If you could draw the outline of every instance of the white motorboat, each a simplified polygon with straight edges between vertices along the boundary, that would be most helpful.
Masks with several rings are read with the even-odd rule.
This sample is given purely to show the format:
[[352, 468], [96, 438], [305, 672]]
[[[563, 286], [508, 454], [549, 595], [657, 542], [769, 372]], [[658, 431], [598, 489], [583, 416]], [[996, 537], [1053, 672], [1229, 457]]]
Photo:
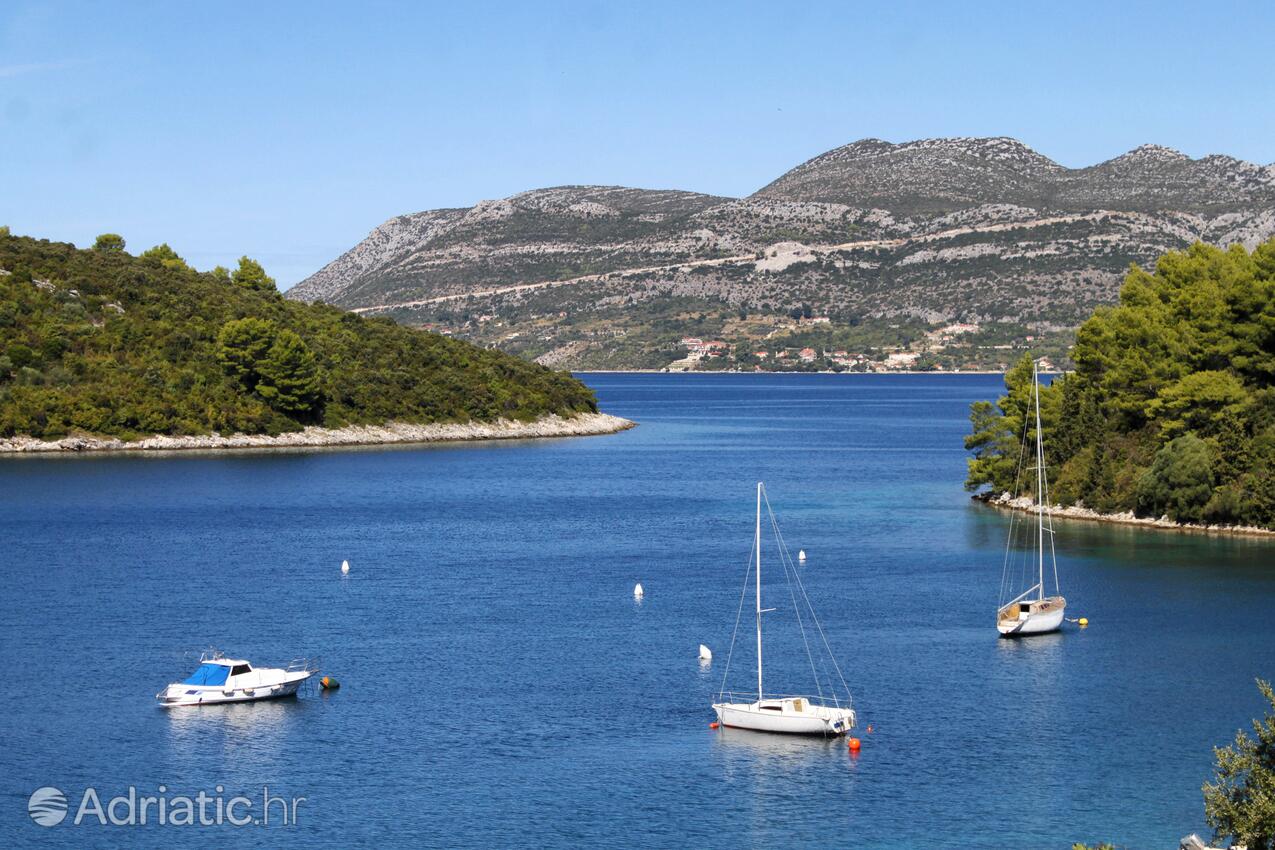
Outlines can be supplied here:
[[[763, 484], [757, 484], [757, 509], [753, 551], [750, 555], [750, 574], [755, 555], [755, 607], [757, 663], [757, 699], [725, 691], [725, 687], [740, 620], [738, 615], [718, 701], [712, 705], [721, 726], [768, 732], [831, 736], [843, 735], [855, 726], [856, 718], [846, 684], [803, 587], [800, 577], [785, 547], [767, 499], [766, 506], [775, 536], [778, 559], [789, 582], [789, 588], [797, 623], [806, 646], [817, 691], [816, 695], [766, 695], [763, 684], [762, 615], [776, 609], [762, 607], [761, 561], [761, 509], [765, 496]], [[836, 682], [829, 680], [827, 689], [815, 665], [806, 633], [808, 616], [809, 624], [818, 634], [836, 677]], [[747, 575], [740, 603], [740, 614], [749, 581]], [[837, 681], [845, 698], [838, 697], [835, 685]]]
[[[1016, 514], [1011, 513], [1009, 539], [1007, 543], [1001, 586], [1001, 600], [997, 613], [997, 630], [1002, 637], [1016, 637], [1053, 632], [1060, 628], [1065, 616], [1066, 600], [1060, 593], [1054, 543], [1054, 531], [1049, 507], [1048, 482], [1045, 463], [1040, 412], [1040, 385], [1037, 364], [1033, 361], [1033, 391], [1034, 395], [1036, 472], [1034, 494], [1036, 523], [1015, 522]], [[1026, 530], [1035, 532], [1026, 551], [1035, 550], [1034, 565], [1028, 557], [1019, 564], [1014, 548], [1015, 534]], [[1054, 595], [1046, 597], [1045, 544], [1048, 537], [1054, 589]], [[1016, 587], [1020, 587], [1028, 582], [1034, 582], [1011, 599], [1004, 599]], [[1024, 425], [1024, 450], [1028, 434]]]
[[304, 659], [294, 661], [285, 668], [255, 668], [247, 660], [227, 658], [217, 650], [209, 650], [201, 655], [199, 667], [184, 681], [171, 684], [155, 696], [161, 707], [171, 707], [234, 703], [294, 696], [302, 684], [319, 671], [317, 662]]

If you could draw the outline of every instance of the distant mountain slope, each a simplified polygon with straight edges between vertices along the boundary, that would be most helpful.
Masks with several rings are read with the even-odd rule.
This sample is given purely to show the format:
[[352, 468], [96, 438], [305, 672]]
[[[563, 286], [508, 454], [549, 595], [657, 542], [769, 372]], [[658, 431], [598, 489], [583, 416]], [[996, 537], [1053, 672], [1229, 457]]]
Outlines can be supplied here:
[[1196, 160], [1151, 144], [1089, 168], [1068, 169], [1010, 138], [960, 138], [891, 143], [870, 138], [832, 150], [796, 167], [745, 199], [730, 199], [683, 192], [580, 186], [532, 191], [465, 209], [431, 211], [390, 219], [362, 242], [289, 292], [289, 297], [393, 316], [404, 322], [436, 325], [472, 339], [572, 367], [654, 365], [679, 334], [719, 334], [733, 313], [781, 316], [801, 308], [843, 323], [895, 317], [930, 322], [965, 320], [1075, 326], [1098, 304], [1112, 303], [1129, 263], [1151, 264], [1157, 256], [1197, 241], [1254, 246], [1275, 232], [1275, 168], [1216, 155]]
[[1053, 179], [1066, 169], [1015, 140], [1006, 138], [982, 139], [928, 139], [898, 145], [875, 139], [863, 140], [829, 151], [791, 170], [753, 196], [829, 202], [909, 213], [946, 213], [981, 204], [1011, 204], [1028, 207], [1047, 207]]
[[380, 226], [365, 240], [292, 290], [291, 297], [342, 304], [463, 292], [472, 287], [614, 269], [655, 262], [673, 262], [695, 247], [693, 238], [682, 235], [691, 216], [728, 199], [679, 191], [656, 191], [615, 187], [577, 186], [528, 191], [502, 200], [480, 202], [472, 208], [430, 211], [397, 217]]
[[1193, 160], [1178, 151], [1147, 144], [1116, 158], [1084, 169], [1066, 169], [1011, 138], [933, 139], [897, 144], [868, 139], [830, 151], [804, 163], [757, 192], [755, 196], [832, 202], [884, 208], [896, 212], [941, 214], [983, 204], [1011, 204], [1040, 209], [1076, 211], [1098, 210], [1215, 212], [1238, 207], [1275, 204], [1275, 169], [1217, 155]]

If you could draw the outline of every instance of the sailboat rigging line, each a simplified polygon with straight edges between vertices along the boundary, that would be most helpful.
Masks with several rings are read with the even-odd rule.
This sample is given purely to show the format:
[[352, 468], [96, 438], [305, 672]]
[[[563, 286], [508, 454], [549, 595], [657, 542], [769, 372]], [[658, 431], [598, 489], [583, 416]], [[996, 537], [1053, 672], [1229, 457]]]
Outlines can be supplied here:
[[725, 693], [725, 687], [729, 672], [731, 659], [742, 615], [742, 610], [749, 583], [748, 578], [752, 568], [753, 557], [756, 551], [757, 541], [753, 541], [746, 565], [745, 576], [742, 586], [737, 616], [723, 674], [722, 686], [719, 692], [719, 700]]
[[1035, 494], [1038, 531], [1038, 577], [1039, 599], [1044, 601], [1045, 593], [1043, 565], [1045, 501], [1046, 495], [1044, 480], [1044, 460], [1040, 405], [1040, 393], [1038, 364], [1033, 359], [1033, 381], [1036, 433], [1035, 441], [1037, 458], [1036, 465], [1037, 484]]
[[[799, 605], [793, 588], [796, 569], [786, 548], [783, 543], [774, 514], [770, 511], [770, 519], [772, 528], [780, 542], [780, 560], [783, 565], [789, 591], [800, 632], [819, 696], [823, 698], [823, 693], [820, 679], [806, 635]], [[769, 506], [767, 502], [767, 508], [769, 513]]]
[[1052, 523], [1052, 515], [1048, 515], [1049, 531], [1050, 536], [1049, 540], [1050, 544], [1051, 558], [1055, 583], [1055, 595], [1062, 596], [1058, 576], [1054, 537], [1054, 531]]
[[[1040, 458], [1038, 462], [1043, 483], [1041, 501], [1049, 535], [1050, 550], [1055, 586], [1055, 595], [1061, 596], [1061, 590], [1058, 577], [1055, 546], [1055, 538], [1052, 514], [1049, 509], [1050, 500], [1049, 493], [1049, 484], [1042, 446]], [[1039, 380], [1037, 379], [1036, 388], [1037, 402], [1039, 406]]]
[[[841, 684], [842, 689], [846, 696], [848, 708], [852, 703], [852, 698], [847, 684], [824, 631], [802, 582], [799, 573], [794, 569], [795, 582], [809, 611], [811, 619], [819, 633], [826, 651]], [[787, 549], [767, 497], [763, 490], [763, 498], [775, 529], [781, 551], [787, 552]]]
[[798, 576], [797, 586], [810, 612], [811, 619], [814, 623], [822, 641], [828, 658], [831, 662], [842, 689], [846, 696], [846, 707], [852, 707], [852, 698], [847, 684], [836, 657], [831, 648], [825, 633], [806, 592], [803, 583]]
[[[1016, 511], [1010, 510], [1010, 527], [1003, 564], [1001, 586], [999, 595], [998, 610], [1006, 604], [1007, 594], [1010, 585], [1009, 578], [1011, 567], [1012, 544], [1014, 537], [1014, 526], [1017, 518]], [[1020, 491], [1020, 485], [1026, 448], [1029, 419], [1025, 414], [1023, 420], [1023, 432], [1020, 441], [1020, 454], [1016, 470], [1014, 495], [1017, 496]]]

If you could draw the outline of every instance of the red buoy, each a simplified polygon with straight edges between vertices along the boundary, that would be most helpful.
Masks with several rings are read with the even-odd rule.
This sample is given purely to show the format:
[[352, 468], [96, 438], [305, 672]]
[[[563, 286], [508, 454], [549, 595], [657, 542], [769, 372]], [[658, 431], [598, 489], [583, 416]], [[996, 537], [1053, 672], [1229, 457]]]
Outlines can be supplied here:
[[712, 722], [709, 724], [710, 728], [715, 730], [719, 728], [719, 723], [717, 722]]
[[850, 751], [856, 752], [860, 750], [861, 746], [861, 742], [859, 738], [855, 737], [850, 737], [848, 740], [848, 747]]

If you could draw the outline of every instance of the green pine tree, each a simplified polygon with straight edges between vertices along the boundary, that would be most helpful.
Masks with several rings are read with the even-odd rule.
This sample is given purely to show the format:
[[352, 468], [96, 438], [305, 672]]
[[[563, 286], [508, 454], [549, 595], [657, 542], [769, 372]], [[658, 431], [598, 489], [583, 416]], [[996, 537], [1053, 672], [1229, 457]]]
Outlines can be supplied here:
[[1154, 516], [1167, 515], [1172, 520], [1182, 522], [1197, 522], [1203, 519], [1203, 509], [1210, 499], [1213, 491], [1214, 479], [1211, 454], [1206, 443], [1194, 434], [1189, 433], [1168, 443], [1156, 455], [1152, 467], [1140, 479], [1137, 486], [1138, 507], [1143, 512]]
[[166, 243], [162, 243], [145, 251], [140, 255], [141, 259], [157, 263], [169, 269], [189, 270], [190, 266]]
[[291, 330], [283, 330], [278, 335], [259, 367], [260, 380], [256, 388], [257, 394], [275, 410], [302, 418], [310, 418], [318, 406], [320, 398], [320, 383], [314, 356], [301, 338]]
[[1254, 738], [1239, 730], [1232, 745], [1214, 749], [1215, 761], [1214, 781], [1203, 786], [1206, 821], [1215, 831], [1217, 838], [1232, 837], [1236, 843], [1245, 844], [1251, 850], [1275, 850], [1275, 693], [1269, 683], [1259, 679], [1256, 684], [1271, 708], [1265, 717], [1253, 722]]
[[98, 251], [109, 253], [121, 253], [125, 250], [126, 243], [123, 237], [117, 234], [109, 233], [105, 233], [97, 236], [93, 248]]
[[262, 377], [262, 367], [276, 340], [277, 329], [271, 321], [253, 317], [247, 317], [225, 323], [218, 335], [218, 359], [227, 373], [238, 379], [247, 390], [255, 390]]
[[261, 264], [246, 256], [242, 256], [239, 261], [239, 265], [231, 277], [236, 285], [252, 290], [271, 291], [277, 291], [275, 280], [267, 275]]

